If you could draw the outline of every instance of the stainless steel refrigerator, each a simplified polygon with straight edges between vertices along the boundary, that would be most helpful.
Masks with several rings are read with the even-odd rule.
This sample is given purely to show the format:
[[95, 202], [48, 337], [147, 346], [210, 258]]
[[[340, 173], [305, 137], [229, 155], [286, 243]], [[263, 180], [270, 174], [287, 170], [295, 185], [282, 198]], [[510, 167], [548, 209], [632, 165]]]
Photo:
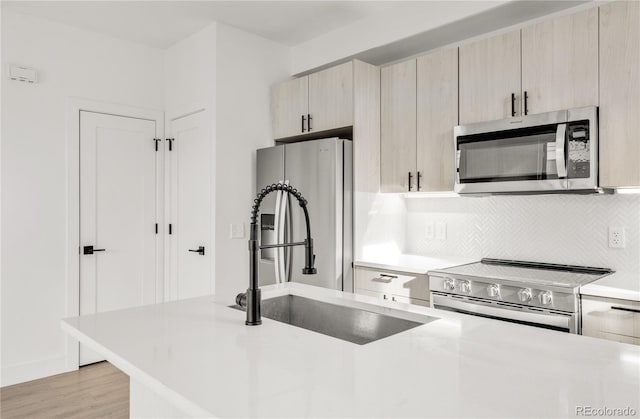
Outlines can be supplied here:
[[[289, 281], [353, 292], [352, 241], [352, 141], [335, 138], [329, 138], [275, 146], [257, 150], [257, 193], [268, 184], [286, 182], [296, 188], [307, 201], [314, 247], [316, 275], [301, 275], [304, 264], [304, 246], [284, 248], [264, 249], [260, 251], [259, 264], [259, 285], [266, 285]], [[259, 231], [261, 244], [272, 244], [303, 241], [305, 237], [305, 226], [303, 213], [296, 200], [285, 193], [275, 192], [267, 196], [261, 206]]]

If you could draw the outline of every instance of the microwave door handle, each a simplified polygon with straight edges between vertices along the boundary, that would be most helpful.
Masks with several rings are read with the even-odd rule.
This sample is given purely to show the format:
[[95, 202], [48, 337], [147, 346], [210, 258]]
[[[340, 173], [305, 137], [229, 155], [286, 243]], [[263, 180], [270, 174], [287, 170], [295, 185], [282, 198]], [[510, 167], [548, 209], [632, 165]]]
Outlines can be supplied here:
[[567, 178], [567, 169], [565, 155], [566, 126], [564, 123], [557, 126], [556, 137], [555, 151], [556, 155], [556, 163], [558, 178]]

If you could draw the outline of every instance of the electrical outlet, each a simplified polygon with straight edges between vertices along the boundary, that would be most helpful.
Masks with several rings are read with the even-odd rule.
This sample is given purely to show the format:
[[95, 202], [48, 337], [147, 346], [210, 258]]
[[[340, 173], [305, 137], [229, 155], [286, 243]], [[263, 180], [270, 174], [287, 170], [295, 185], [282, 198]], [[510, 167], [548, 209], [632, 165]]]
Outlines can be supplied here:
[[625, 228], [620, 226], [610, 226], [609, 229], [608, 240], [610, 248], [625, 248], [626, 244], [625, 241]]
[[446, 240], [447, 232], [447, 226], [445, 222], [438, 222], [435, 227], [436, 233], [436, 239], [442, 241]]
[[434, 222], [427, 222], [425, 226], [425, 238], [429, 240], [433, 240], [435, 236], [435, 231]]
[[230, 224], [230, 238], [233, 239], [241, 239], [245, 238], [245, 234], [244, 223], [241, 223], [237, 224]]

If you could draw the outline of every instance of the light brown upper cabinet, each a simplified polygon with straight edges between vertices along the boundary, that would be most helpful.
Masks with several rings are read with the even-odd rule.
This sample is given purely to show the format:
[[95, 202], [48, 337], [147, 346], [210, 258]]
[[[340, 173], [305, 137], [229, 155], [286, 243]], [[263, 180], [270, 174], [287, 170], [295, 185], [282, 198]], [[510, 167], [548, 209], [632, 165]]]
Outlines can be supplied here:
[[352, 61], [312, 74], [277, 84], [272, 87], [271, 98], [273, 137], [277, 139], [303, 135], [309, 133], [350, 126], [353, 124], [353, 63]]
[[422, 56], [417, 59], [417, 159], [416, 190], [421, 191], [452, 191], [454, 187], [454, 158], [453, 127], [458, 124], [458, 49], [454, 48]]
[[598, 105], [598, 8], [591, 8], [577, 13], [548, 20], [514, 31], [460, 46], [459, 52], [460, 102], [460, 124], [500, 119], [527, 114], [532, 114], [586, 106]]
[[294, 79], [274, 85], [271, 92], [271, 103], [272, 125], [274, 138], [283, 138], [298, 135], [306, 131], [306, 119], [309, 112], [308, 103], [308, 88], [309, 80], [307, 76]]
[[600, 7], [600, 72], [599, 147], [600, 185], [604, 187], [640, 187], [640, 109], [640, 4], [636, 1], [615, 1]]
[[460, 89], [459, 102], [459, 114], [460, 124], [465, 124], [500, 119], [520, 115], [521, 91], [521, 37], [520, 31], [518, 30], [464, 45], [459, 47], [459, 83]]
[[416, 155], [416, 96], [417, 90], [416, 67], [416, 60], [414, 59], [385, 67], [381, 69], [381, 169], [381, 192], [400, 192], [415, 191]]
[[320, 131], [349, 126], [353, 124], [353, 71], [352, 62], [349, 62], [309, 75], [309, 116], [308, 127], [309, 131]]
[[592, 8], [580, 12], [544, 21], [522, 29], [522, 87], [524, 98], [524, 113], [534, 114], [578, 107], [598, 105], [598, 8]]
[[458, 48], [440, 51], [382, 68], [381, 73], [381, 192], [453, 191], [454, 177], [453, 127], [458, 124]]
[[[274, 85], [271, 91], [271, 109], [273, 138], [285, 142], [336, 135], [346, 135], [353, 140], [353, 187], [355, 192], [368, 192], [377, 193], [380, 189], [380, 68], [358, 60], [352, 61], [301, 77]], [[325, 132], [339, 128], [339, 131]]]

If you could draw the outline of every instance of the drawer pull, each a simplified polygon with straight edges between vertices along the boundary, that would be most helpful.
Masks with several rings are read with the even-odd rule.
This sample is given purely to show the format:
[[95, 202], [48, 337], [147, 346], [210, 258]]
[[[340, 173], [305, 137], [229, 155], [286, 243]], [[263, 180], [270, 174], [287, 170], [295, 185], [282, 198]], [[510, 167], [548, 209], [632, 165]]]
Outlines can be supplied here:
[[640, 309], [635, 309], [623, 307], [613, 306], [611, 306], [612, 311], [613, 310], [626, 311], [636, 313], [640, 313]]
[[381, 274], [380, 276], [372, 279], [372, 281], [377, 282], [390, 283], [393, 279], [397, 279], [399, 277], [391, 275]]

